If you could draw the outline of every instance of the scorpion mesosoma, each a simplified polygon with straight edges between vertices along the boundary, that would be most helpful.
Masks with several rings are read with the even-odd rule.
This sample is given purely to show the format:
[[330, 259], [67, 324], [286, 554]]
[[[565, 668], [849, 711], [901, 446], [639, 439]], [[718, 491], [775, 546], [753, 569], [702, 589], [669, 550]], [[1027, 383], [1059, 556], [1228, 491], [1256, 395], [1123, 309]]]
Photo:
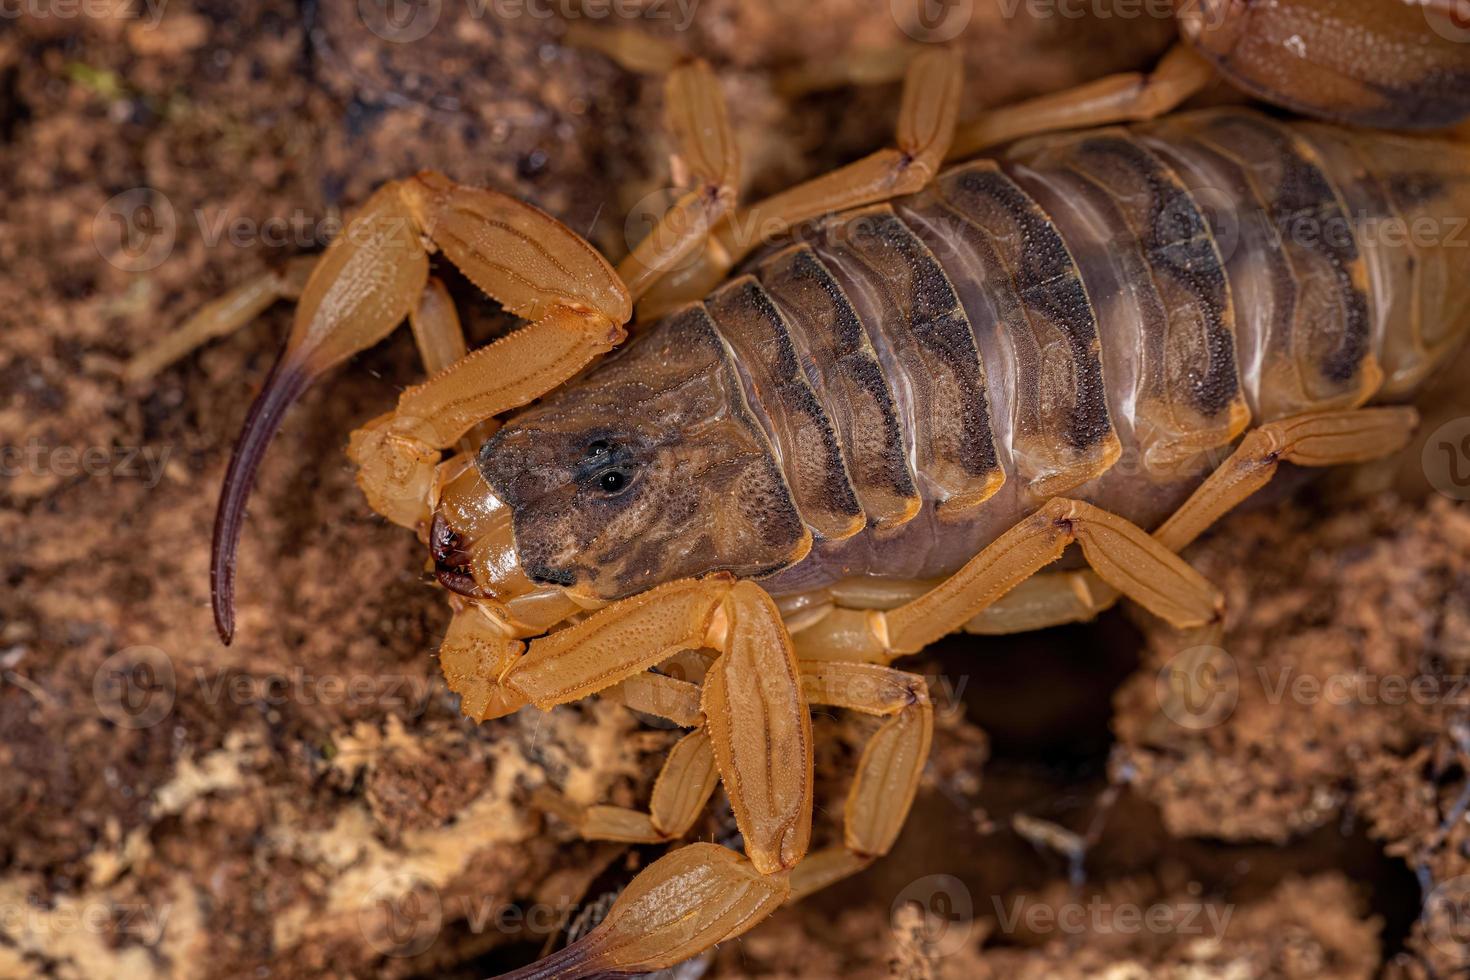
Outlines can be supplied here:
[[[567, 814], [585, 837], [638, 842], [677, 841], [723, 781], [746, 853], [705, 842], [678, 847], [641, 872], [594, 931], [520, 976], [567, 976], [659, 969], [746, 930], [781, 904], [863, 868], [892, 846], [913, 800], [931, 737], [932, 709], [922, 680], [888, 665], [957, 629], [999, 634], [1090, 618], [1123, 595], [1180, 629], [1216, 630], [1222, 599], [1177, 553], [1287, 463], [1319, 467], [1375, 459], [1404, 446], [1417, 417], [1403, 402], [1470, 328], [1470, 260], [1460, 216], [1470, 214], [1470, 149], [1456, 140], [1353, 131], [1226, 108], [1056, 136], [1022, 132], [996, 155], [940, 170], [953, 145], [960, 88], [958, 58], [937, 48], [915, 58], [907, 72], [896, 147], [746, 209], [733, 209], [739, 164], [717, 84], [706, 64], [621, 32], [593, 41], [627, 66], [667, 73], [667, 114], [690, 189], [616, 269], [560, 222], [509, 197], [426, 173], [379, 189], [306, 279], [287, 346], [250, 413], [226, 479], [216, 527], [213, 596], [221, 637], [232, 635], [234, 553], [252, 474], [285, 409], [312, 380], [409, 319], [433, 377], [350, 437], [359, 483], [375, 510], [420, 534], [455, 611], [439, 656], [466, 714], [480, 720], [600, 695], [687, 727], [655, 784], [648, 812], [600, 805]], [[843, 843], [809, 854], [814, 703], [881, 716], [846, 800]], [[457, 318], [428, 263], [433, 247], [529, 326], [466, 356]], [[1039, 117], [1034, 131], [1108, 121], [1085, 99]], [[770, 246], [708, 295], [689, 286], [739, 262], [759, 242]], [[288, 286], [277, 280], [211, 317], [228, 321]], [[657, 668], [694, 650], [710, 650], [692, 681]], [[648, 322], [614, 356], [638, 300]], [[1042, 573], [1075, 542], [1082, 563]], [[1141, 112], [1132, 102], [1110, 109], [1118, 122]]]

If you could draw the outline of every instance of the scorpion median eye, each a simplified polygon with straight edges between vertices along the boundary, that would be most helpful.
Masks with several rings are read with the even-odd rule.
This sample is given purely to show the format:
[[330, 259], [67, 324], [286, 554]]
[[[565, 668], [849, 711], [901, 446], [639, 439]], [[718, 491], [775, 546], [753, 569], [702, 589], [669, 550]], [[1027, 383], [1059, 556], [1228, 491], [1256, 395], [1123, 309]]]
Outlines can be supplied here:
[[629, 476], [624, 470], [612, 469], [601, 474], [597, 479], [598, 486], [609, 495], [618, 493], [629, 484]]
[[602, 455], [608, 452], [611, 447], [609, 442], [605, 440], [600, 439], [592, 442], [586, 447], [586, 456], [590, 458]]

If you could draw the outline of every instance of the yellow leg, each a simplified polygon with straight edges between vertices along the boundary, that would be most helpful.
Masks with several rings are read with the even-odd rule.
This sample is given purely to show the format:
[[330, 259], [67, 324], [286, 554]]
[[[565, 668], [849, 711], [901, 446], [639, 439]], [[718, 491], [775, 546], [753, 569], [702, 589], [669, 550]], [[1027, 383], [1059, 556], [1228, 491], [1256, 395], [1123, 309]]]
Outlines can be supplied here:
[[844, 845], [813, 853], [792, 872], [792, 899], [800, 898], [860, 870], [890, 850], [910, 811], [932, 740], [933, 711], [924, 680], [919, 676], [876, 665], [805, 660], [801, 665], [804, 689], [809, 702], [854, 710], [888, 719], [867, 742], [845, 804]]
[[642, 973], [672, 967], [723, 941], [738, 936], [773, 913], [790, 894], [789, 876], [761, 875], [737, 852], [709, 843], [695, 843], [674, 850], [641, 872], [617, 899], [606, 918], [590, 934], [535, 964], [503, 976], [501, 980], [569, 980], [609, 973]]
[[462, 693], [483, 703], [528, 701], [544, 709], [621, 685], [679, 651], [707, 647], [720, 654], [706, 672], [701, 702], [705, 725], [680, 743], [656, 786], [649, 814], [612, 807], [593, 808], [573, 817], [586, 834], [625, 840], [663, 840], [685, 832], [708, 797], [709, 759], [725, 787], [744, 842], [747, 857], [713, 845], [690, 845], [675, 851], [638, 875], [599, 929], [553, 959], [572, 976], [613, 969], [654, 970], [681, 960], [746, 929], [775, 908], [789, 894], [789, 873], [807, 853], [812, 807], [812, 753], [810, 720], [798, 663], [774, 601], [756, 584], [721, 575], [677, 582], [611, 604], [578, 623], [532, 642], [521, 656], [508, 628], [483, 611], [481, 617], [505, 634], [500, 643], [479, 641], [490, 661], [475, 668], [457, 655], [459, 677], [473, 678], [475, 687]]
[[1382, 458], [1406, 446], [1419, 420], [1413, 408], [1396, 406], [1310, 413], [1270, 422], [1248, 433], [1233, 453], [1155, 533], [1155, 537], [1168, 549], [1179, 552], [1214, 522], [1268, 483], [1282, 461], [1313, 467], [1344, 465]]
[[705, 61], [687, 57], [678, 48], [632, 28], [601, 29], [575, 21], [567, 33], [567, 43], [599, 50], [630, 71], [666, 75], [664, 119], [675, 146], [673, 165], [676, 181], [687, 189], [652, 230], [617, 267], [635, 302], [705, 245], [713, 228], [734, 206], [739, 186], [740, 158], [718, 81]]
[[135, 355], [124, 368], [123, 377], [128, 383], [146, 380], [212, 339], [234, 332], [251, 322], [278, 300], [299, 298], [315, 261], [314, 257], [296, 257], [280, 269], [265, 272], [244, 281], [217, 299], [204, 305], [175, 330]]
[[1116, 603], [1120, 594], [1089, 570], [1040, 573], [1024, 581], [963, 625], [964, 632], [982, 635], [1000, 635], [1020, 633], [1071, 623], [1089, 621]]
[[645, 671], [631, 677], [619, 684], [600, 693], [600, 697], [638, 711], [667, 719], [679, 727], [692, 728], [703, 724], [700, 685], [660, 673]]
[[1185, 562], [1132, 523], [1084, 502], [1055, 497], [1033, 515], [1011, 528], [948, 579], [924, 595], [889, 612], [839, 610], [795, 637], [802, 659], [834, 659], [885, 663], [897, 656], [913, 653], [960, 627], [1041, 568], [1058, 559], [1072, 542], [1079, 544], [1089, 565], [1103, 581], [1178, 628], [1199, 626], [1218, 618], [1221, 602], [1218, 592]]
[[912, 60], [907, 70], [894, 148], [880, 150], [851, 164], [780, 193], [730, 215], [716, 227], [699, 261], [663, 279], [639, 304], [639, 319], [648, 319], [707, 293], [747, 253], [804, 222], [835, 211], [876, 203], [919, 190], [932, 180], [949, 148], [956, 121], [962, 86], [962, 66], [958, 54], [948, 49], [930, 49]]
[[648, 811], [605, 805], [577, 808], [565, 803], [558, 807], [562, 816], [575, 826], [584, 838], [636, 843], [659, 843], [679, 839], [687, 833], [713, 793], [718, 777], [709, 734], [702, 727], [689, 733], [673, 747], [655, 782]]
[[947, 158], [960, 160], [988, 147], [1020, 138], [1053, 131], [1152, 119], [1170, 111], [1204, 88], [1215, 72], [1211, 65], [1182, 42], [1166, 53], [1152, 73], [1127, 73], [1108, 76], [1067, 91], [1057, 92], [985, 112], [980, 117], [959, 127]]

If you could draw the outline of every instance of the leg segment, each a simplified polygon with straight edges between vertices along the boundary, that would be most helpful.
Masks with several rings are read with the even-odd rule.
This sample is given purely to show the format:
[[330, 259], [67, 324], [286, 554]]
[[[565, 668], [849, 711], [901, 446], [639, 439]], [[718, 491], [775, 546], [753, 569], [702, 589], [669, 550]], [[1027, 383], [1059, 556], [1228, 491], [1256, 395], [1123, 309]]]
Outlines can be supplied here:
[[1007, 531], [948, 579], [923, 596], [888, 612], [839, 610], [795, 637], [802, 658], [885, 663], [897, 656], [915, 652], [960, 627], [1041, 568], [1059, 558], [1071, 542], [1079, 543], [1086, 561], [1103, 581], [1180, 629], [1204, 624], [1218, 617], [1221, 599], [1212, 586], [1177, 556], [1132, 523], [1090, 504], [1056, 497], [1031, 516]]
[[1419, 415], [1413, 408], [1396, 406], [1302, 414], [1265, 424], [1247, 434], [1233, 453], [1195, 492], [1181, 508], [1155, 532], [1155, 538], [1169, 550], [1181, 551], [1209, 526], [1270, 481], [1281, 461], [1315, 467], [1364, 462], [1389, 455], [1406, 446], [1417, 424]]
[[738, 936], [773, 913], [790, 894], [788, 876], [760, 875], [745, 857], [713, 843], [695, 843], [672, 851], [639, 874], [617, 900], [604, 921], [579, 941], [526, 968], [504, 975], [503, 980], [567, 980], [610, 973], [641, 973], [672, 967], [720, 942]]
[[931, 181], [948, 151], [955, 126], [962, 85], [961, 62], [956, 52], [946, 49], [932, 49], [914, 58], [908, 67], [897, 129], [896, 148], [881, 150], [851, 164], [783, 192], [733, 214], [718, 225], [700, 261], [663, 280], [640, 305], [639, 318], [653, 317], [686, 301], [703, 296], [738, 261], [755, 248], [806, 221], [836, 211], [876, 203], [919, 190]]
[[[420, 358], [428, 375], [436, 375], [467, 354], [467, 346], [458, 315], [446, 288], [438, 277], [432, 277], [409, 313], [409, 323]], [[497, 427], [495, 420], [488, 419], [474, 425], [458, 444], [459, 450], [472, 456]]]
[[876, 665], [812, 661], [801, 663], [804, 690], [809, 702], [859, 711], [888, 719], [871, 738], [865, 748], [845, 806], [844, 846], [815, 853], [792, 873], [793, 898], [804, 896], [864, 867], [890, 850], [911, 809], [932, 738], [933, 712], [925, 682], [919, 676]]
[[534, 641], [524, 655], [507, 643], [509, 630], [481, 613], [506, 639], [484, 646], [489, 662], [470, 665], [471, 653], [442, 657], [454, 688], [450, 659], [479, 703], [531, 702], [544, 709], [622, 684], [681, 650], [709, 647], [720, 653], [705, 676], [702, 703], [705, 725], [680, 742], [656, 785], [649, 814], [598, 806], [573, 817], [586, 834], [628, 840], [666, 840], [685, 832], [709, 796], [712, 766], [726, 788], [749, 857], [712, 845], [691, 845], [673, 852], [638, 875], [600, 928], [565, 952], [570, 976], [617, 968], [658, 969], [745, 930], [776, 907], [789, 893], [788, 872], [804, 858], [811, 829], [812, 753], [809, 712], [795, 655], [774, 601], [757, 585], [719, 574], [702, 580], [678, 581], [611, 604], [578, 623]]
[[1204, 88], [1215, 72], [1210, 64], [1181, 42], [1166, 54], [1151, 74], [1134, 72], [1108, 76], [1067, 91], [1049, 94], [986, 112], [959, 128], [949, 152], [948, 159], [966, 158], [985, 148], [1022, 137], [1053, 131], [1153, 119], [1170, 111]]
[[712, 229], [733, 207], [739, 187], [740, 158], [717, 77], [703, 60], [687, 58], [676, 47], [634, 29], [594, 29], [577, 22], [568, 30], [567, 42], [599, 50], [627, 69], [641, 73], [666, 75], [664, 118], [675, 145], [673, 164], [676, 182], [688, 189], [617, 268], [635, 302], [655, 284], [705, 246]]
[[683, 170], [688, 189], [617, 268], [635, 301], [648, 292], [663, 275], [679, 267], [704, 246], [714, 226], [728, 213], [735, 203], [739, 181], [739, 156], [718, 82], [708, 65], [699, 60], [678, 67], [669, 74], [665, 89], [665, 116], [678, 148], [674, 162], [676, 174]]
[[298, 257], [288, 261], [283, 268], [262, 273], [247, 280], [202, 307], [186, 320], [179, 328], [134, 356], [123, 370], [124, 381], [135, 382], [148, 379], [212, 339], [232, 333], [250, 323], [278, 300], [299, 298], [315, 261], [315, 257]]
[[1024, 581], [966, 623], [963, 628], [966, 633], [985, 635], [1004, 635], [1031, 631], [1069, 623], [1089, 621], [1116, 603], [1120, 593], [1101, 580], [1090, 570], [1040, 573]]
[[794, 651], [774, 602], [763, 590], [749, 581], [736, 583], [724, 607], [723, 623], [716, 622], [712, 637], [724, 654], [715, 661], [705, 679], [702, 704], [717, 763], [750, 859], [762, 874], [787, 871], [803, 858], [809, 845], [812, 808], [813, 756], [810, 719]]
[[585, 838], [637, 843], [661, 843], [681, 838], [688, 832], [714, 791], [718, 778], [710, 737], [706, 730], [698, 727], [674, 745], [654, 785], [649, 812], [607, 805], [597, 805], [581, 809], [565, 808], [563, 813]]

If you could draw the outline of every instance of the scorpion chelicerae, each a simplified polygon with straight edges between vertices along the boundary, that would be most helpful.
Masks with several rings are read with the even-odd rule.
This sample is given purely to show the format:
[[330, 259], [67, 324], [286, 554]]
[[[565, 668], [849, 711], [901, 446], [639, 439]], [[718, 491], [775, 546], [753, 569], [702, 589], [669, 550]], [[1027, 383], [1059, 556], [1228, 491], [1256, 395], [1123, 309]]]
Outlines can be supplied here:
[[[648, 812], [601, 805], [567, 814], [585, 837], [651, 843], [680, 839], [723, 781], [746, 853], [704, 842], [676, 848], [637, 876], [596, 929], [520, 976], [575, 976], [666, 967], [747, 929], [783, 903], [861, 869], [891, 848], [912, 802], [931, 738], [932, 712], [923, 680], [887, 665], [958, 629], [997, 634], [1090, 618], [1123, 595], [1182, 630], [1217, 629], [1222, 599], [1177, 553], [1222, 515], [1268, 482], [1282, 462], [1321, 467], [1381, 458], [1405, 445], [1417, 416], [1405, 402], [1469, 328], [1470, 147], [1451, 138], [1392, 135], [1227, 108], [1166, 116], [1215, 72], [1279, 103], [1351, 122], [1435, 125], [1461, 121], [1470, 102], [1423, 99], [1426, 85], [1464, 96], [1468, 53], [1420, 24], [1417, 33], [1378, 2], [1283, 0], [1270, 10], [1301, 15], [1308, 44], [1331, 44], [1341, 23], [1356, 24], [1352, 44], [1412, 36], [1423, 53], [1386, 85], [1383, 60], [1269, 64], [1274, 20], [1235, 0], [1200, 4], [1184, 41], [1151, 76], [1126, 76], [983, 116], [957, 131], [961, 71], [953, 52], [931, 49], [908, 64], [896, 146], [748, 208], [734, 208], [739, 163], [716, 81], [706, 64], [626, 31], [579, 36], [628, 66], [667, 75], [667, 113], [689, 189], [617, 269], [556, 220], [511, 198], [429, 173], [379, 189], [305, 280], [288, 345], [251, 412], [225, 481], [215, 535], [214, 602], [221, 637], [232, 636], [234, 552], [252, 474], [285, 409], [313, 379], [409, 319], [433, 376], [350, 439], [359, 482], [375, 510], [422, 535], [455, 613], [439, 655], [450, 686], [477, 720], [600, 694], [685, 727], [654, 787]], [[846, 801], [843, 843], [810, 853], [813, 704], [879, 715]], [[428, 274], [432, 247], [529, 326], [469, 355], [444, 288]], [[209, 311], [213, 330], [236, 325], [292, 286], [276, 277]], [[713, 651], [685, 678], [659, 666], [695, 650]], [[999, 152], [942, 169], [944, 159], [1003, 141]], [[612, 356], [593, 362], [622, 343], [636, 301], [644, 325]], [[1044, 573], [1075, 542], [1081, 562]]]

